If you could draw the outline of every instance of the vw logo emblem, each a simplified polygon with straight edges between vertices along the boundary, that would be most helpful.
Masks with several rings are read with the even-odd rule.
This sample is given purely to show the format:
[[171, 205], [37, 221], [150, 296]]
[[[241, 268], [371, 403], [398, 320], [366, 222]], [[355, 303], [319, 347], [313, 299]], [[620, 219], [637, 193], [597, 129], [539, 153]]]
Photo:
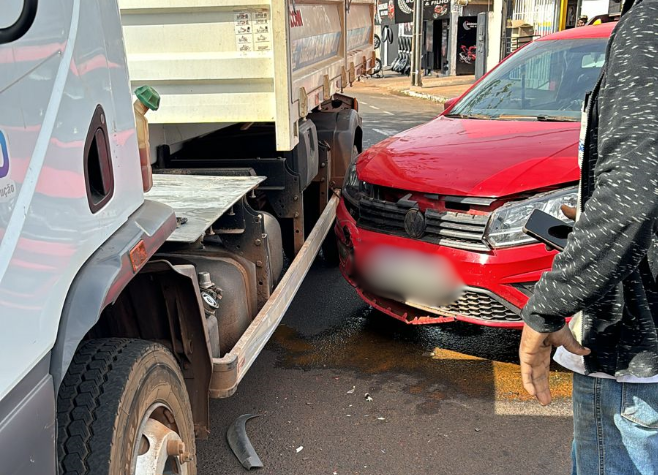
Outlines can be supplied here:
[[413, 208], [408, 211], [405, 216], [404, 222], [404, 226], [407, 233], [410, 237], [417, 239], [421, 238], [424, 234], [426, 228], [426, 224], [425, 219], [423, 214], [419, 209]]

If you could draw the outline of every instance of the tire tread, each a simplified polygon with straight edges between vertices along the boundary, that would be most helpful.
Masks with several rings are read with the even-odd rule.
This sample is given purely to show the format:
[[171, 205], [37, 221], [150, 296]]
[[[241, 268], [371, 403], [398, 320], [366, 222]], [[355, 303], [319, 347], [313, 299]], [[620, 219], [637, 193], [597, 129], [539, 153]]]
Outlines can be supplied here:
[[118, 338], [89, 340], [76, 353], [59, 390], [57, 405], [59, 467], [59, 475], [78, 475], [107, 473], [109, 462], [106, 449], [112, 444], [113, 431], [105, 423], [109, 420], [116, 420], [116, 416], [128, 377], [134, 365], [147, 353], [162, 349], [161, 345], [149, 341]]

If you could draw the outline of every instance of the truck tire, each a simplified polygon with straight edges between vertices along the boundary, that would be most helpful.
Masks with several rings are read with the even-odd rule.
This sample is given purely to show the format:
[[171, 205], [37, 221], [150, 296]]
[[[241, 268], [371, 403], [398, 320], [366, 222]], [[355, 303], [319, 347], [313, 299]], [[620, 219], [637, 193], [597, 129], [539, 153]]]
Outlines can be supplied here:
[[193, 421], [190, 404], [183, 377], [176, 361], [171, 353], [163, 345], [143, 340], [111, 338], [91, 340], [78, 349], [59, 390], [57, 405], [59, 475], [151, 475], [169, 473], [196, 475], [195, 441]]
[[[339, 265], [340, 261], [337, 238], [333, 229], [335, 224], [335, 219], [334, 224], [322, 244], [322, 253], [326, 265], [334, 267]], [[359, 151], [356, 145], [353, 145], [352, 152], [351, 161], [354, 161], [359, 154]]]

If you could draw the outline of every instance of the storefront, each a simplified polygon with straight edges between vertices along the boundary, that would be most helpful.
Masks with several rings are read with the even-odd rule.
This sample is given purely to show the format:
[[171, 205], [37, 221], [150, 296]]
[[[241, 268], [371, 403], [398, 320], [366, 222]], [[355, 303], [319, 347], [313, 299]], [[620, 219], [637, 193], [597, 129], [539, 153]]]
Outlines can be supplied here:
[[[475, 68], [478, 14], [489, 11], [489, 0], [471, 0], [466, 5], [462, 6], [448, 0], [425, 0], [424, 16], [426, 27], [427, 49], [429, 53], [428, 66], [432, 70], [445, 74], [449, 74], [451, 60], [455, 62], [454, 75], [474, 75]], [[456, 44], [453, 48], [450, 44], [450, 33], [451, 23], [455, 19], [457, 28]]]
[[378, 13], [380, 28], [379, 35], [382, 41], [379, 52], [379, 56], [384, 67], [390, 66], [398, 55], [399, 51], [398, 43], [399, 37], [398, 25], [395, 20], [395, 13], [394, 0], [378, 0], [378, 5], [377, 9]]
[[519, 22], [533, 26], [533, 31], [532, 36], [537, 37], [541, 37], [559, 30], [559, 24], [561, 8], [562, 4], [560, 0], [512, 0], [512, 8], [510, 18], [511, 22]]
[[[581, 0], [580, 11], [580, 15], [584, 15], [591, 19], [601, 15], [608, 14], [609, 12], [610, 3], [609, 0]], [[610, 13], [615, 13], [615, 9], [614, 6]]]
[[449, 50], [449, 31], [451, 7], [450, 0], [424, 0], [424, 8], [426, 54], [427, 69], [441, 72], [443, 75], [448, 73], [449, 58], [448, 54]]
[[618, 15], [621, 11], [621, 0], [561, 0], [560, 25], [560, 30], [568, 29], [576, 27], [578, 19], [582, 16], [586, 16], [590, 21], [601, 15]]
[[[477, 13], [488, 11], [490, 1], [486, 0], [470, 0], [464, 7], [450, 0], [418, 0], [423, 2], [423, 69], [428, 73], [449, 74], [451, 61], [455, 64], [453, 75], [474, 75], [477, 23]], [[385, 67], [392, 65], [399, 56], [409, 54], [413, 29], [413, 16], [414, 0], [379, 0], [378, 9], [382, 33], [380, 37], [391, 36], [391, 43], [385, 42], [379, 54]], [[452, 21], [455, 21], [457, 27], [456, 46], [450, 45], [450, 30]]]
[[578, 16], [578, 0], [562, 0], [563, 6], [564, 11], [562, 21], [561, 30], [566, 29], [570, 29], [576, 27], [577, 20]]

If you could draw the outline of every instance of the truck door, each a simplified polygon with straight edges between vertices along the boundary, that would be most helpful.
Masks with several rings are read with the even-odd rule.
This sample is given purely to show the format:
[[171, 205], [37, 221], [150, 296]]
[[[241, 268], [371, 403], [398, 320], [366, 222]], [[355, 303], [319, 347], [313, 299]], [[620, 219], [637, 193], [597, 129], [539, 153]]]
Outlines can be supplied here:
[[[138, 154], [118, 10], [116, 3], [103, 0], [3, 0], [0, 15], [0, 329], [0, 457], [8, 461], [2, 473], [49, 474], [54, 462], [54, 387], [49, 371], [49, 354], [57, 336], [63, 305], [75, 275], [83, 264], [143, 201]], [[106, 190], [88, 186], [90, 177], [97, 184], [98, 168], [92, 166], [102, 156], [121, 161], [121, 167], [114, 166], [114, 197], [93, 210], [88, 196], [89, 188], [101, 196]], [[95, 136], [94, 119], [106, 133]]]

